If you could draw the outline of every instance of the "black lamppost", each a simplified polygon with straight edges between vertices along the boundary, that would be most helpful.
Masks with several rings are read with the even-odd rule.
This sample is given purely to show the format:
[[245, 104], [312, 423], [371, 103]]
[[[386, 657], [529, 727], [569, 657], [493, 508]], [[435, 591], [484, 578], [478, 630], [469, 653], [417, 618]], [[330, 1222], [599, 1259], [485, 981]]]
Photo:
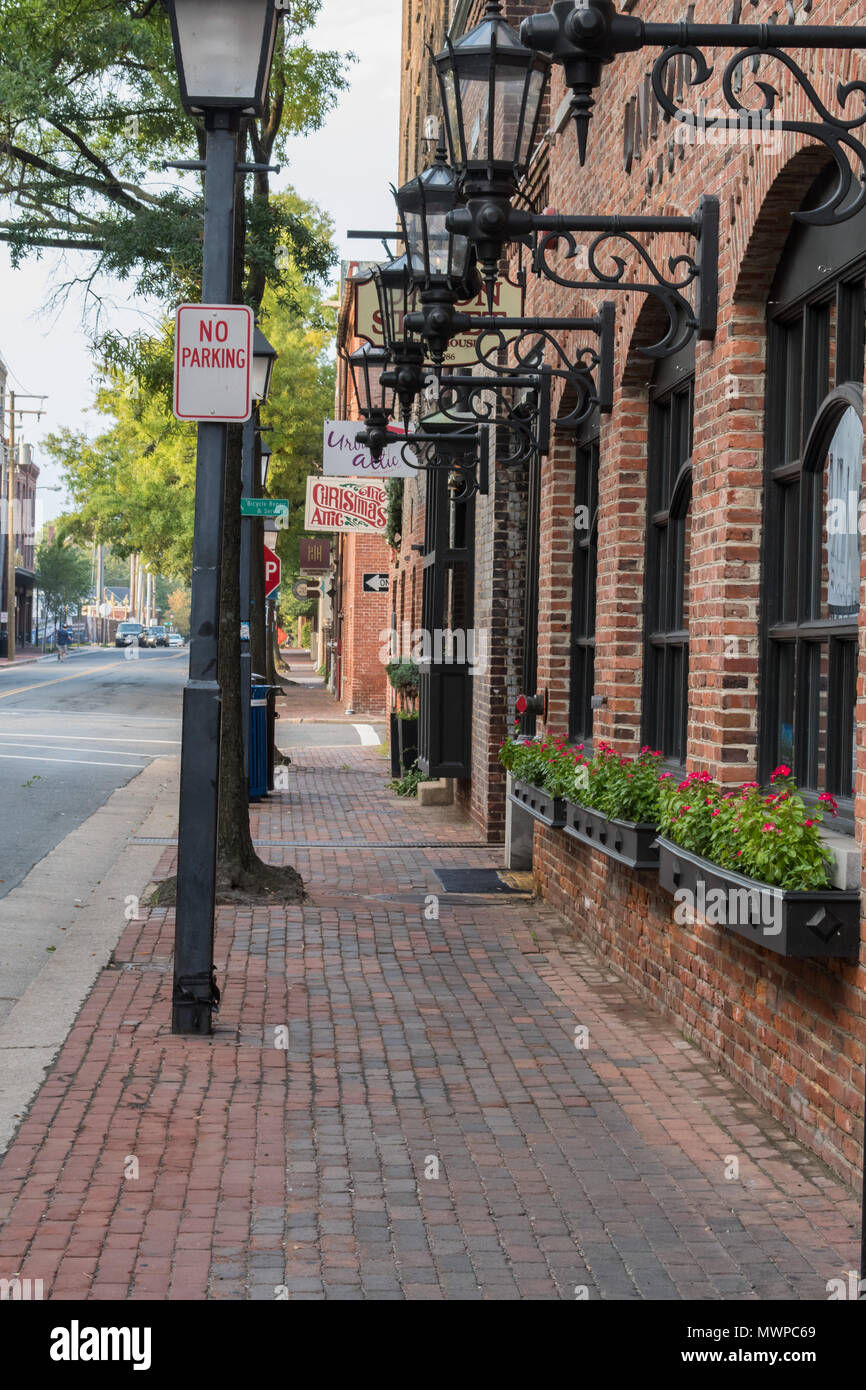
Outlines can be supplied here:
[[[254, 517], [241, 517], [240, 561], [241, 679], [242, 729], [245, 778], [248, 774], [249, 734], [249, 710], [251, 679], [252, 567], [253, 535], [258, 535], [260, 528]], [[259, 407], [268, 397], [274, 365], [278, 354], [257, 326], [254, 332], [254, 341], [251, 377], [251, 393], [255, 403], [251, 417], [243, 424], [242, 455], [242, 498], [255, 498], [255, 463], [256, 439], [259, 428]]]
[[[218, 669], [221, 547], [227, 424], [201, 421], [198, 426], [192, 580], [189, 678], [184, 688], [172, 1029], [173, 1033], [210, 1034], [213, 1010], [220, 996], [214, 980], [213, 953], [221, 709]], [[223, 304], [231, 302], [238, 133], [241, 116], [262, 111], [279, 18], [275, 0], [162, 0], [170, 14], [182, 104], [191, 115], [204, 115], [206, 138], [202, 303]]]

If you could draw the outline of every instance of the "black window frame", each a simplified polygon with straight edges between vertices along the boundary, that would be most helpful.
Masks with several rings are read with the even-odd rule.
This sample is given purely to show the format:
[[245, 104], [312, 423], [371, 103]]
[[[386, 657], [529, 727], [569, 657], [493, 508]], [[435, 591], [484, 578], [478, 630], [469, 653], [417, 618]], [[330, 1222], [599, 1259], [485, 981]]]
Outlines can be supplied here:
[[646, 491], [646, 536], [644, 562], [642, 743], [663, 751], [666, 766], [679, 770], [686, 768], [688, 745], [689, 626], [683, 613], [690, 596], [690, 559], [685, 550], [690, 531], [695, 380], [693, 343], [677, 357], [658, 363], [649, 392]]
[[[575, 523], [572, 562], [572, 597], [570, 654], [569, 741], [591, 749], [593, 741], [597, 591], [598, 529], [600, 451], [601, 445], [599, 422], [597, 414], [576, 444], [574, 506]], [[578, 530], [576, 518], [579, 506], [587, 510], [588, 528]]]
[[[866, 256], [786, 304], [771, 302], [768, 318], [767, 403], [765, 422], [758, 776], [766, 784], [779, 763], [789, 764], [806, 802], [815, 802], [823, 790], [832, 793], [838, 803], [837, 831], [854, 831], [854, 784], [851, 745], [835, 732], [846, 720], [856, 740], [856, 690], [859, 643], [859, 612], [842, 619], [816, 616], [816, 562], [823, 563], [824, 510], [823, 483], [827, 449], [844, 414], [853, 407], [863, 421], [863, 327], [866, 310]], [[800, 352], [796, 408], [782, 397], [782, 384], [792, 380], [792, 342]], [[824, 743], [824, 780], [821, 786], [820, 750]], [[782, 730], [791, 723], [790, 751]], [[830, 322], [835, 311], [832, 341]]]

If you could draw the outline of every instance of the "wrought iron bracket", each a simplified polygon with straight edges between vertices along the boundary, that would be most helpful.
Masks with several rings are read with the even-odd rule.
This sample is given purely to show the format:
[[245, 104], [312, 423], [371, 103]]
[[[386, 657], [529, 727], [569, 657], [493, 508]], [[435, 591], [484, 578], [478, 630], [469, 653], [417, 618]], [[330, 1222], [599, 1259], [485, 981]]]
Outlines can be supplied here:
[[[566, 82], [571, 89], [581, 165], [585, 160], [588, 129], [602, 69], [620, 54], [654, 46], [663, 50], [652, 63], [652, 86], [665, 117], [697, 133], [707, 129], [762, 133], [769, 131], [801, 134], [825, 145], [836, 165], [837, 182], [829, 197], [818, 208], [792, 213], [798, 220], [828, 226], [854, 216], [866, 203], [866, 145], [852, 133], [866, 125], [866, 83], [858, 80], [836, 85], [837, 114], [829, 110], [789, 50], [866, 50], [866, 26], [756, 25], [646, 22], [638, 17], [618, 13], [611, 0], [556, 0], [548, 13], [527, 17], [519, 28], [522, 43], [548, 55], [563, 68]], [[707, 119], [706, 113], [682, 108], [676, 87], [694, 88], [707, 81], [714, 72], [702, 49], [736, 49], [724, 68], [721, 91], [732, 116]], [[764, 60], [778, 62], [790, 73], [817, 120], [795, 120], [778, 115], [779, 91], [756, 76]], [[762, 100], [758, 106], [744, 106], [738, 96], [747, 62]], [[862, 100], [862, 109], [847, 119], [842, 113], [855, 92]], [[857, 182], [860, 186], [855, 197], [851, 192]]]
[[[639, 349], [647, 357], [664, 357], [678, 353], [695, 331], [704, 340], [713, 338], [717, 323], [719, 207], [718, 199], [705, 194], [695, 216], [665, 216], [544, 215], [511, 206], [506, 200], [492, 197], [473, 199], [447, 216], [449, 230], [469, 237], [476, 243], [490, 294], [503, 245], [516, 242], [530, 248], [534, 273], [568, 288], [608, 292], [627, 291], [652, 297], [664, 311], [667, 327], [657, 342]], [[671, 256], [665, 269], [636, 237], [638, 233], [672, 233], [695, 237], [697, 252]], [[627, 261], [611, 249], [616, 242], [629, 247], [638, 260], [637, 278], [626, 279]], [[583, 249], [577, 275], [551, 263], [551, 252], [564, 241], [567, 250], [558, 259], [573, 263]], [[593, 238], [588, 247], [580, 249], [574, 233], [589, 232]], [[608, 256], [611, 269], [605, 270], [599, 262], [600, 252]], [[696, 285], [694, 304], [686, 292]]]

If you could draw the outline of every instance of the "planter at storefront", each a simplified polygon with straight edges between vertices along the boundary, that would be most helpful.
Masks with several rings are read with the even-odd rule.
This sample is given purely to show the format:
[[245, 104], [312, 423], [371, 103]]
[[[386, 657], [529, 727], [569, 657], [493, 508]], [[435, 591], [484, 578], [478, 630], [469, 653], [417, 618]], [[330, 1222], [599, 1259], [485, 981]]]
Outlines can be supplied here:
[[552, 828], [562, 828], [565, 823], [565, 815], [566, 803], [563, 799], [554, 797], [546, 791], [531, 784], [512, 778], [509, 796], [513, 801], [531, 814], [535, 819]]
[[658, 868], [659, 854], [656, 844], [657, 829], [655, 825], [636, 823], [607, 818], [599, 811], [566, 801], [565, 834], [598, 850], [606, 856], [630, 868], [641, 870], [652, 870]]
[[821, 889], [804, 891], [780, 889], [718, 866], [659, 835], [659, 880], [661, 887], [676, 895], [679, 903], [691, 908], [693, 915], [724, 931], [732, 932], [779, 955], [797, 958], [834, 957], [857, 957], [860, 935], [860, 895], [858, 890]]

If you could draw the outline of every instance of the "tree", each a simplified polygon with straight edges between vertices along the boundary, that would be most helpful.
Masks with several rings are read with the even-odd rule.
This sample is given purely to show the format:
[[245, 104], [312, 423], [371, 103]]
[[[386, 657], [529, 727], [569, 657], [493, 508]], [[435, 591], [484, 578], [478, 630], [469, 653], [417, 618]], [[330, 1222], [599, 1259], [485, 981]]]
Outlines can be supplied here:
[[[0, 65], [0, 200], [9, 199], [13, 210], [0, 225], [0, 238], [10, 243], [14, 263], [40, 247], [73, 248], [94, 253], [84, 284], [91, 297], [100, 271], [134, 279], [137, 289], [170, 302], [200, 298], [202, 196], [178, 181], [158, 189], [149, 178], [153, 165], [167, 156], [204, 152], [202, 125], [189, 122], [180, 109], [168, 24], [156, 0], [50, 0], [7, 0]], [[286, 136], [319, 127], [344, 83], [345, 59], [334, 53], [317, 54], [298, 40], [320, 10], [320, 0], [287, 0], [279, 32], [266, 108], [259, 119], [245, 121], [240, 143], [259, 167], [238, 212], [234, 296], [258, 311], [269, 286], [279, 304], [292, 304], [299, 285], [326, 274], [334, 259], [332, 248], [289, 202], [271, 198], [267, 167], [285, 152]], [[238, 530], [241, 461], [240, 430], [230, 426], [226, 462], [226, 517], [223, 554], [220, 677], [223, 688], [223, 734], [219, 844], [229, 886], [278, 877], [253, 852], [243, 775], [239, 677]], [[166, 388], [165, 353], [145, 337], [125, 339], [108, 332], [99, 340], [104, 363], [115, 383], [132, 377], [151, 395]], [[99, 515], [111, 512], [105, 492], [104, 457], [90, 460], [102, 498]], [[139, 536], [127, 533], [127, 544], [140, 551]], [[70, 454], [81, 441], [62, 440]], [[115, 546], [125, 543], [109, 525]], [[81, 523], [95, 529], [94, 515]]]
[[[94, 308], [98, 308], [97, 278], [103, 274], [132, 280], [138, 292], [174, 302], [200, 296], [202, 191], [175, 179], [153, 179], [163, 160], [203, 155], [203, 129], [181, 109], [168, 18], [160, 4], [149, 0], [4, 0], [0, 79], [0, 237], [9, 244], [14, 264], [47, 248], [90, 252], [87, 271], [62, 285], [83, 284]], [[316, 53], [300, 40], [319, 12], [320, 0], [289, 0], [278, 35], [267, 108], [250, 127], [253, 158], [265, 164], [284, 154], [285, 137], [319, 128], [345, 84], [346, 58], [332, 52]], [[309, 235], [309, 229], [267, 203], [267, 174], [259, 174], [248, 248], [252, 282], [279, 284], [281, 269], [275, 254], [278, 244], [291, 244], [299, 266], [316, 273], [327, 251]], [[127, 356], [130, 345], [110, 335], [108, 342], [119, 359]]]
[[184, 638], [188, 639], [190, 631], [190, 607], [191, 595], [189, 589], [177, 588], [168, 595], [167, 604], [166, 619], [176, 626]]
[[82, 601], [90, 595], [92, 585], [91, 558], [73, 545], [68, 544], [59, 536], [52, 541], [43, 542], [37, 549], [36, 564], [39, 586], [43, 594], [46, 611], [56, 623], [71, 608], [78, 610]]

